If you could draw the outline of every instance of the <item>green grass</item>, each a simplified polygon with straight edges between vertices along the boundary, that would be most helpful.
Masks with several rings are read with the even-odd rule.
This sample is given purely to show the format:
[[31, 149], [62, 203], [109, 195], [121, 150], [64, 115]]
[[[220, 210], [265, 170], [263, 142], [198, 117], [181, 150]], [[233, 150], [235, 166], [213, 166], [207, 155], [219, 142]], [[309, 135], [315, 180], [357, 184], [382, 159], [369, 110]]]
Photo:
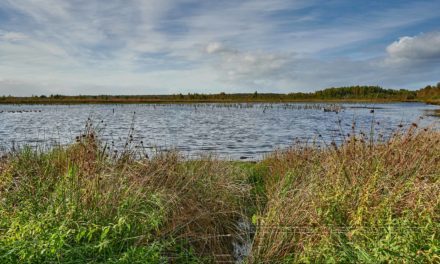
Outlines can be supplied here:
[[235, 223], [243, 215], [242, 208], [249, 187], [240, 183], [241, 173], [232, 166], [208, 159], [202, 161], [186, 162], [176, 152], [159, 155], [151, 160], [136, 160], [123, 154], [117, 157], [105, 158], [93, 138], [89, 136], [80, 142], [67, 148], [57, 149], [44, 153], [25, 149], [2, 162], [0, 184], [0, 263], [166, 263], [171, 259], [180, 262], [203, 262], [216, 259], [216, 255], [230, 253], [233, 239], [238, 239], [240, 235], [222, 236], [238, 232]]
[[[90, 131], [71, 146], [42, 151], [25, 148], [0, 160], [0, 263], [202, 263], [234, 261], [233, 255], [234, 243], [242, 243], [249, 235], [252, 243], [247, 263], [439, 263], [440, 257], [440, 133], [429, 129], [419, 129], [414, 126], [407, 131], [399, 131], [389, 140], [372, 144], [368, 138], [358, 135], [348, 138], [342, 146], [331, 145], [325, 149], [312, 145], [296, 145], [287, 150], [274, 152], [258, 163], [221, 161], [209, 156], [195, 160], [186, 160], [175, 152], [161, 153], [151, 159], [141, 158], [129, 149], [117, 154], [104, 149], [94, 133]], [[240, 228], [239, 222], [244, 219], [253, 224], [250, 232]]]

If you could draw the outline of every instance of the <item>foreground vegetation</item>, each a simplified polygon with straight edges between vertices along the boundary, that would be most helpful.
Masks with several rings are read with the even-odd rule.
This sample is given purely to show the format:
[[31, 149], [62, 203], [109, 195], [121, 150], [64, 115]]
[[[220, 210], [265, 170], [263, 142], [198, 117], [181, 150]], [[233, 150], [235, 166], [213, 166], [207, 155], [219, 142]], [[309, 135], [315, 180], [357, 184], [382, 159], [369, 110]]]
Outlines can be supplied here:
[[174, 152], [160, 153], [149, 159], [131, 147], [131, 140], [124, 151], [109, 150], [104, 142], [100, 142], [91, 127], [71, 146], [42, 151], [26, 148], [6, 156], [0, 162], [0, 263], [186, 263], [230, 262], [240, 259], [239, 248], [248, 255], [244, 260], [249, 263], [439, 263], [440, 257], [440, 133], [429, 129], [419, 129], [415, 124], [406, 131], [398, 131], [389, 139], [373, 143], [366, 135], [348, 135], [342, 145], [333, 144], [323, 147], [313, 144], [296, 144], [287, 150], [274, 152], [258, 163], [222, 161], [209, 156], [189, 161]]
[[4, 96], [0, 97], [0, 104], [89, 104], [98, 103], [102, 104], [145, 103], [206, 103], [210, 102], [217, 103], [276, 102], [326, 101], [364, 101], [385, 102], [418, 101], [436, 103], [440, 103], [440, 83], [435, 86], [428, 86], [417, 91], [385, 89], [378, 86], [357, 86], [330, 88], [319, 91], [308, 93], [292, 93], [286, 94], [264, 93], [256, 93], [228, 94], [224, 93], [216, 94], [189, 94], [185, 95], [181, 94], [167, 95], [135, 95], [131, 96], [125, 95], [98, 95], [68, 96], [60, 95], [21, 97]]

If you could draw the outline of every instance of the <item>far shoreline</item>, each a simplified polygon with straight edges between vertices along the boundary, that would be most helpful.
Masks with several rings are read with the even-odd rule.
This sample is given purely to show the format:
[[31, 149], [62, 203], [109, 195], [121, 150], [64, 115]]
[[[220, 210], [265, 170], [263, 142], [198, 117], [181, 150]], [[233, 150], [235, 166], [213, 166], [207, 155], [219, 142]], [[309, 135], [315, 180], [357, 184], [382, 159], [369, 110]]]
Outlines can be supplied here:
[[380, 103], [419, 102], [431, 104], [440, 104], [440, 82], [436, 87], [428, 86], [416, 91], [387, 89], [377, 86], [354, 86], [333, 88], [329, 88], [309, 93], [298, 92], [294, 93], [258, 93], [257, 91], [253, 93], [236, 93], [228, 94], [223, 92], [216, 94], [200, 94], [196, 93], [180, 94], [146, 95], [79, 95], [71, 96], [57, 94], [48, 96], [46, 95], [21, 97], [4, 95], [0, 97], [0, 104], [22, 104], [63, 105], [86, 104], [192, 104], [215, 103], [230, 104], [263, 103]]
[[12, 100], [0, 101], [0, 105], [79, 105], [100, 104], [104, 105], [109, 104], [190, 104], [232, 104], [251, 104], [266, 103], [271, 104], [294, 103], [424, 103], [428, 104], [439, 105], [440, 101], [410, 100], [400, 100], [378, 99], [317, 99], [273, 100], [28, 100], [24, 99], [22, 100], [15, 98]]

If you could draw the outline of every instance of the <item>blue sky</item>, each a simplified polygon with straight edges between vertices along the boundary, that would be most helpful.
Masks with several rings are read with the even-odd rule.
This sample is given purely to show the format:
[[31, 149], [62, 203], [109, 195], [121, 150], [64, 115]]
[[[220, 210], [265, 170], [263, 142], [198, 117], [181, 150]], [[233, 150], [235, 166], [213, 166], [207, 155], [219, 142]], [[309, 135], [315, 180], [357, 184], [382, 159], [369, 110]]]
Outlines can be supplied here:
[[334, 86], [355, 85], [379, 85], [389, 88], [416, 88], [440, 82], [440, 1], [380, 0], [258, 0], [248, 1], [220, 0], [216, 1], [166, 0], [1, 0], [0, 5], [0, 95], [79, 94], [146, 94], [242, 92], [307, 92]]

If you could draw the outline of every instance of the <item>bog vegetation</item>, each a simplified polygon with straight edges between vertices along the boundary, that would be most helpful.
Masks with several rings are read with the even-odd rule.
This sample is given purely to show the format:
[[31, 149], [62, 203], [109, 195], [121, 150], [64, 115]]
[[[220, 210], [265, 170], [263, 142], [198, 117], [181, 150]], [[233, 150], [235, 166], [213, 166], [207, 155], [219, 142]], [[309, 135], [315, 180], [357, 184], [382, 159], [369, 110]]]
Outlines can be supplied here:
[[0, 97], [0, 103], [5, 104], [71, 104], [94, 103], [106, 103], [110, 104], [119, 103], [194, 103], [217, 102], [225, 103], [242, 102], [285, 102], [308, 101], [381, 101], [385, 102], [402, 101], [423, 101], [433, 103], [440, 103], [440, 83], [434, 86], [428, 86], [417, 91], [412, 91], [404, 89], [397, 90], [387, 89], [377, 86], [355, 86], [331, 88], [309, 93], [290, 93], [286, 94], [266, 93], [248, 93], [228, 94], [224, 93], [214, 94], [199, 94], [195, 93], [191, 94], [157, 95], [96, 95], [69, 96], [59, 95], [23, 97], [4, 96]]
[[174, 152], [157, 153], [154, 157], [147, 158], [129, 146], [121, 151], [110, 149], [99, 138], [90, 125], [74, 144], [45, 151], [25, 148], [5, 156], [0, 160], [0, 263], [226, 263], [240, 260], [246, 263], [440, 263], [440, 133], [434, 130], [417, 128], [415, 124], [406, 130], [397, 130], [391, 138], [373, 141], [364, 134], [351, 134], [340, 144], [319, 145], [299, 143], [286, 150], [277, 151], [256, 163], [222, 161], [210, 156], [191, 161]]

